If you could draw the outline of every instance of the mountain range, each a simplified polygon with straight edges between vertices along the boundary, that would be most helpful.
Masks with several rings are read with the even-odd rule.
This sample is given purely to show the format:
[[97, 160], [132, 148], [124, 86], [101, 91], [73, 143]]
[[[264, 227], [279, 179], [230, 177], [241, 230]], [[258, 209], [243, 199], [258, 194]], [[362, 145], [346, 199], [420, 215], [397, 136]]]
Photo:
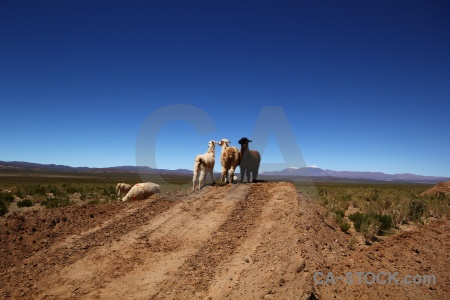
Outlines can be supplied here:
[[0, 170], [19, 171], [40, 171], [63, 172], [82, 172], [105, 173], [134, 173], [138, 172], [149, 173], [170, 173], [183, 174], [187, 173], [192, 174], [192, 170], [182, 169], [173, 170], [163, 169], [155, 169], [145, 166], [121, 166], [100, 168], [80, 167], [73, 167], [64, 165], [46, 164], [13, 161], [11, 162], [0, 161]]
[[[285, 177], [289, 178], [298, 177], [303, 177], [307, 176], [319, 179], [339, 179], [366, 180], [400, 182], [433, 183], [446, 181], [450, 181], [448, 177], [425, 176], [406, 173], [400, 174], [387, 174], [380, 172], [341, 171], [325, 170], [315, 166], [307, 167], [293, 167], [278, 171], [268, 171], [260, 173], [261, 177]], [[184, 169], [171, 170], [165, 169], [155, 169], [144, 166], [121, 166], [101, 168], [79, 167], [72, 167], [63, 165], [47, 164], [42, 164], [26, 162], [20, 162], [14, 161], [10, 162], [0, 161], [0, 172], [5, 171], [25, 171], [70, 172], [116, 173], [147, 173], [188, 174], [192, 174], [192, 170]]]
[[380, 172], [343, 171], [325, 170], [315, 166], [311, 167], [293, 167], [278, 171], [262, 172], [261, 176], [272, 176], [293, 177], [298, 176], [321, 177], [343, 178], [350, 179], [361, 179], [381, 181], [395, 181], [412, 182], [435, 183], [450, 180], [450, 178], [446, 177], [426, 176], [407, 173], [397, 174], [388, 174]]

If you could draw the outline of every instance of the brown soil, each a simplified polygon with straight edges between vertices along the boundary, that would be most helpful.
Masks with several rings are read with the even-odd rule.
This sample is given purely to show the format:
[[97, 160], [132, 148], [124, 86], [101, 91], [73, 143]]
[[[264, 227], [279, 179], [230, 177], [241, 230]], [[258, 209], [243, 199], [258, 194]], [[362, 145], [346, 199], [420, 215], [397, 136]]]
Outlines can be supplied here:
[[[359, 299], [450, 299], [450, 221], [437, 221], [410, 231], [394, 235], [369, 247], [356, 245], [355, 250], [350, 250], [353, 237], [342, 232], [323, 208], [300, 193], [289, 183], [258, 183], [208, 187], [188, 195], [161, 194], [144, 201], [91, 205], [16, 213], [0, 220], [0, 298], [45, 299], [81, 298], [86, 299]], [[437, 283], [433, 285], [361, 285], [338, 282], [334, 285], [321, 285], [314, 282], [314, 272], [331, 273], [337, 276], [356, 271], [373, 272], [398, 272], [402, 274], [427, 274], [436, 276]]]
[[437, 196], [442, 195], [450, 196], [450, 181], [446, 181], [448, 182], [442, 182], [437, 184], [431, 188], [421, 194], [422, 196], [425, 195]]

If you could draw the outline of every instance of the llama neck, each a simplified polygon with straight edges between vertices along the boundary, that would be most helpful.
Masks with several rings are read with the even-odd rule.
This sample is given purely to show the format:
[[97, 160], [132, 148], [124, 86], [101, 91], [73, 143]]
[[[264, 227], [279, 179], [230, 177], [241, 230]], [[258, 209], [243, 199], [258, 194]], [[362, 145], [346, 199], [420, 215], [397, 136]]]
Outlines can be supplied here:
[[248, 146], [242, 146], [241, 149], [241, 155], [243, 155], [249, 151]]
[[211, 153], [214, 157], [215, 155], [215, 149], [214, 148], [210, 148], [208, 151], [208, 153]]

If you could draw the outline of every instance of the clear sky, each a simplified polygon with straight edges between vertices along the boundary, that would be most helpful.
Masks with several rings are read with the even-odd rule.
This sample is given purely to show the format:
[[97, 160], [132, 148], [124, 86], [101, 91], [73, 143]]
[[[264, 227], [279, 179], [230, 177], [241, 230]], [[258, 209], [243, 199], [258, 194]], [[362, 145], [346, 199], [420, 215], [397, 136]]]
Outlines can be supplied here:
[[[450, 176], [450, 3], [446, 1], [121, 1], [0, 1], [0, 101], [1, 105], [0, 160], [61, 164], [73, 166], [103, 167], [136, 164], [136, 141], [145, 121], [156, 109], [175, 104], [188, 104], [204, 111], [214, 120], [214, 132], [203, 134], [186, 121], [175, 121], [162, 128], [157, 137], [156, 161], [159, 168], [192, 168], [195, 155], [206, 151], [209, 139], [229, 138], [238, 147], [237, 141], [244, 136], [251, 137], [262, 106], [282, 106], [307, 166], [316, 165], [324, 169]], [[283, 162], [277, 140], [273, 137], [263, 151], [263, 162]], [[221, 153], [217, 146], [216, 157]]]

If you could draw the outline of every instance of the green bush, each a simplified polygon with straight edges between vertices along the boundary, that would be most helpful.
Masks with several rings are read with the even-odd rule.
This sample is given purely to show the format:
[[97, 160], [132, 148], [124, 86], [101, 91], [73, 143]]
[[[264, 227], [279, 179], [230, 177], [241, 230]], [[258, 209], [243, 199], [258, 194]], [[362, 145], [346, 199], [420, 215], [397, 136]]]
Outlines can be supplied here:
[[419, 221], [420, 219], [423, 215], [425, 211], [425, 203], [417, 199], [415, 199], [411, 201], [408, 206], [408, 216], [410, 220], [415, 221]]
[[8, 211], [8, 203], [4, 201], [1, 198], [0, 201], [0, 216], [4, 216]]
[[335, 212], [336, 216], [342, 218], [344, 218], [345, 214], [343, 210], [338, 210], [336, 211]]
[[361, 232], [368, 228], [373, 228], [378, 223], [378, 227], [375, 233], [380, 235], [385, 234], [389, 229], [393, 227], [392, 217], [388, 215], [375, 214], [373, 213], [364, 214], [360, 212], [357, 212], [349, 215], [349, 219], [353, 222], [356, 231]]
[[350, 225], [347, 221], [343, 220], [339, 223], [339, 225], [341, 229], [344, 233], [347, 233], [350, 228]]
[[19, 198], [24, 198], [25, 196], [25, 195], [22, 189], [18, 187], [16, 188], [15, 189], [14, 194]]
[[113, 200], [115, 199], [117, 195], [114, 186], [108, 186], [101, 189], [99, 189], [98, 194], [102, 197], [104, 197], [108, 199]]
[[380, 233], [384, 233], [393, 227], [393, 221], [391, 216], [389, 215], [376, 215], [377, 218], [380, 223], [380, 230], [379, 228]]
[[6, 202], [13, 202], [15, 198], [12, 194], [8, 192], [3, 191], [1, 192], [0, 193], [0, 200], [2, 200]]
[[356, 231], [360, 232], [361, 230], [361, 226], [364, 221], [364, 214], [360, 213], [361, 212], [357, 212], [349, 215], [349, 219], [354, 223], [354, 227]]
[[64, 183], [63, 185], [62, 183], [62, 188], [67, 194], [82, 193], [82, 192], [84, 189], [82, 187], [76, 186], [72, 184]]
[[29, 207], [33, 206], [33, 202], [29, 199], [23, 199], [25, 200], [18, 201], [17, 204], [18, 207]]
[[343, 210], [338, 210], [336, 211], [335, 212], [335, 218], [336, 222], [339, 226], [343, 232], [347, 233], [350, 228], [350, 224], [345, 220], [344, 219], [345, 214]]
[[370, 217], [368, 217], [361, 225], [360, 231], [364, 238], [366, 243], [368, 244], [375, 239], [376, 235], [379, 234], [380, 230], [380, 223], [377, 219]]
[[40, 203], [43, 205], [47, 208], [53, 208], [69, 206], [71, 203], [69, 199], [67, 198], [47, 198], [47, 200]]
[[43, 186], [39, 184], [35, 185], [37, 186], [34, 186], [33, 190], [33, 194], [38, 195], [45, 196], [46, 194], [46, 190], [45, 186]]

